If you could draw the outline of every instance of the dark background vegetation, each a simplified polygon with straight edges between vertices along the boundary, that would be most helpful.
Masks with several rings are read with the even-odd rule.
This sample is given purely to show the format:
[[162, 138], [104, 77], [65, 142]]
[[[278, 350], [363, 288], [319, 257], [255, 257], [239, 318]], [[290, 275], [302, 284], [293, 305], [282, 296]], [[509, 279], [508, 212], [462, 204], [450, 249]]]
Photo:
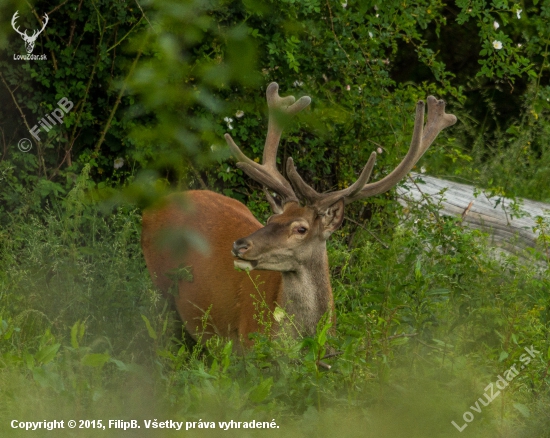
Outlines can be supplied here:
[[[140, 209], [172, 190], [209, 188], [244, 201], [262, 221], [269, 211], [259, 186], [237, 170], [222, 137], [228, 131], [249, 157], [261, 157], [267, 125], [265, 88], [271, 81], [279, 82], [281, 95], [311, 95], [313, 102], [285, 131], [278, 158], [293, 157], [304, 178], [320, 191], [341, 188], [353, 182], [372, 150], [381, 149], [372, 179], [386, 175], [404, 156], [412, 131], [415, 102], [431, 94], [443, 99], [460, 121], [441, 135], [419, 164], [426, 173], [478, 185], [494, 195], [550, 200], [548, 48], [550, 1], [354, 1], [350, 0], [138, 1], [71, 0], [26, 2], [6, 1], [0, 7], [0, 429], [16, 437], [25, 433], [9, 428], [7, 418], [35, 421], [58, 418], [154, 418], [215, 421], [275, 418], [288, 433], [324, 435], [332, 431], [365, 437], [365, 424], [373, 436], [445, 436], [457, 433], [450, 421], [462, 424], [462, 415], [496, 377], [517, 362], [525, 346], [535, 345], [541, 354], [490, 407], [480, 413], [462, 434], [470, 436], [548, 436], [549, 280], [545, 255], [538, 255], [538, 264], [510, 258], [495, 260], [487, 249], [487, 237], [438, 216], [436, 204], [402, 212], [392, 192], [348, 208], [346, 225], [332, 239], [329, 251], [339, 322], [336, 337], [326, 340], [322, 333], [306, 342], [288, 340], [276, 343], [258, 334], [254, 350], [238, 358], [223, 340], [214, 340], [204, 352], [179, 343], [178, 322], [151, 284], [139, 249]], [[48, 12], [50, 20], [32, 53], [47, 55], [47, 61], [14, 61], [14, 54], [25, 54], [24, 43], [9, 25], [16, 10], [20, 29], [39, 29], [39, 17]], [[37, 143], [28, 131], [64, 97], [75, 103], [62, 125], [41, 133]], [[328, 344], [344, 353], [331, 359], [334, 373], [321, 372], [315, 361]], [[17, 144], [25, 136], [33, 141], [31, 152], [22, 152]], [[541, 243], [548, 242], [548, 218], [541, 218]]]

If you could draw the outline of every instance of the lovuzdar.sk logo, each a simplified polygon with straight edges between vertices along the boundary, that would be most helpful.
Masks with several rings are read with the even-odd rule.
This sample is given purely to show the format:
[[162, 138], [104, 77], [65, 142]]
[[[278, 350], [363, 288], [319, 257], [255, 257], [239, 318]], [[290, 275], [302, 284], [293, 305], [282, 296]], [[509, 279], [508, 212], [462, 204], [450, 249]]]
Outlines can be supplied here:
[[23, 33], [19, 30], [19, 26], [16, 27], [16, 22], [18, 18], [18, 11], [16, 11], [12, 18], [11, 24], [14, 30], [20, 35], [24, 42], [27, 53], [26, 55], [14, 55], [14, 60], [46, 60], [47, 58], [45, 54], [39, 55], [33, 55], [32, 53], [34, 49], [35, 43], [38, 37], [44, 30], [49, 20], [48, 14], [44, 13], [42, 28], [39, 30], [34, 29], [31, 35], [26, 34], [28, 30], [26, 28]]

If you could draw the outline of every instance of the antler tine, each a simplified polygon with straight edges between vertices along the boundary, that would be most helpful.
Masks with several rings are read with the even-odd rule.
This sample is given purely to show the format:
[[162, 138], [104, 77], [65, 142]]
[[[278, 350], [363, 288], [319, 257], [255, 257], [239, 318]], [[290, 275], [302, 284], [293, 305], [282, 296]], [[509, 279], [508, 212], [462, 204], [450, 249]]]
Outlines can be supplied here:
[[276, 159], [279, 143], [283, 129], [283, 123], [285, 118], [293, 115], [301, 111], [311, 103], [311, 98], [308, 96], [301, 97], [297, 102], [293, 96], [280, 97], [278, 93], [279, 87], [277, 83], [273, 82], [267, 87], [266, 94], [269, 111], [268, 131], [264, 148], [263, 157], [263, 163], [271, 167], [276, 168]]
[[297, 171], [293, 161], [293, 157], [288, 157], [287, 161], [286, 166], [287, 175], [297, 193], [298, 197], [304, 201], [308, 205], [312, 205], [316, 203], [320, 200], [322, 195], [316, 191], [310, 186], [306, 183], [303, 180]]
[[319, 193], [306, 183], [303, 180], [295, 168], [292, 156], [287, 159], [287, 174], [298, 195], [306, 204], [314, 206], [320, 212], [322, 212], [339, 200], [345, 198], [352, 196], [360, 192], [370, 177], [376, 160], [376, 152], [372, 152], [358, 179], [352, 185], [345, 189], [328, 193]]
[[16, 22], [18, 17], [18, 11], [15, 11], [17, 12], [13, 15], [11, 24], [12, 24], [13, 29], [19, 34], [21, 35], [25, 35], [23, 33], [19, 31], [19, 26], [15, 27], [16, 26]]
[[445, 113], [445, 102], [430, 95], [427, 100], [428, 102], [428, 119], [425, 130], [423, 129], [424, 109], [424, 101], [417, 102], [414, 130], [409, 150], [403, 160], [391, 173], [381, 180], [370, 184], [366, 184], [360, 192], [345, 199], [346, 205], [357, 200], [377, 195], [386, 192], [398, 183], [414, 166], [442, 130], [455, 124], [457, 120], [456, 116]]
[[[281, 116], [286, 117], [293, 115], [300, 111], [309, 105], [312, 100], [307, 96], [301, 97], [297, 102], [293, 96], [280, 97], [278, 93], [279, 85], [274, 82], [267, 87], [266, 94], [269, 111], [268, 131], [264, 148], [262, 164], [257, 163], [244, 155], [240, 149], [235, 143], [229, 134], [225, 134], [225, 138], [233, 154], [238, 160], [237, 166], [250, 176], [253, 179], [259, 182], [271, 190], [275, 191], [282, 199], [282, 204], [293, 201], [297, 202], [298, 200], [290, 184], [277, 169], [276, 160], [278, 147], [283, 128], [281, 121]], [[275, 212], [276, 202], [269, 202]]]
[[458, 118], [452, 114], [445, 114], [445, 102], [442, 100], [438, 100], [433, 96], [428, 96], [427, 100], [428, 110], [428, 114], [426, 126], [424, 128], [424, 132], [422, 140], [422, 146], [417, 162], [435, 139], [440, 132], [444, 129], [455, 124]]
[[49, 17], [48, 17], [47, 13], [44, 13], [44, 18], [43, 16], [44, 24], [42, 25], [42, 29], [37, 33], [39, 34], [44, 30], [49, 21]]
[[49, 20], [49, 18], [47, 14], [45, 13], [43, 18], [44, 22], [43, 26], [42, 24], [42, 29], [38, 30], [33, 30], [33, 35], [30, 37], [33, 38], [38, 37], [39, 34], [43, 32]]

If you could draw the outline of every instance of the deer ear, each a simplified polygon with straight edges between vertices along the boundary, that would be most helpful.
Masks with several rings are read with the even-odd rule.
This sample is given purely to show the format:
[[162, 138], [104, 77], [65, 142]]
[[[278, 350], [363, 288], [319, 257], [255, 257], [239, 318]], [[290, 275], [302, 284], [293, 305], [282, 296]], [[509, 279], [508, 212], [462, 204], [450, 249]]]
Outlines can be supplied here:
[[334, 231], [340, 227], [343, 221], [344, 215], [344, 200], [343, 198], [328, 207], [326, 211], [321, 213], [321, 217], [323, 229], [323, 236], [326, 241]]

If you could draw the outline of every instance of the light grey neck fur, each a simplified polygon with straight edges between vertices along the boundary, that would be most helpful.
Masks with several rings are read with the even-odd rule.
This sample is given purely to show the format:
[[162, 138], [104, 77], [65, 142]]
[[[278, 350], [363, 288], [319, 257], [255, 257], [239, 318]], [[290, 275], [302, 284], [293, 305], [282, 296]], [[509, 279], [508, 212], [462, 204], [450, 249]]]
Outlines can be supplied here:
[[324, 244], [322, 250], [318, 251], [304, 264], [296, 271], [282, 273], [282, 298], [280, 303], [288, 315], [294, 315], [294, 330], [303, 336], [310, 336], [314, 334], [319, 320], [332, 306], [332, 292], [328, 267], [328, 258]]

